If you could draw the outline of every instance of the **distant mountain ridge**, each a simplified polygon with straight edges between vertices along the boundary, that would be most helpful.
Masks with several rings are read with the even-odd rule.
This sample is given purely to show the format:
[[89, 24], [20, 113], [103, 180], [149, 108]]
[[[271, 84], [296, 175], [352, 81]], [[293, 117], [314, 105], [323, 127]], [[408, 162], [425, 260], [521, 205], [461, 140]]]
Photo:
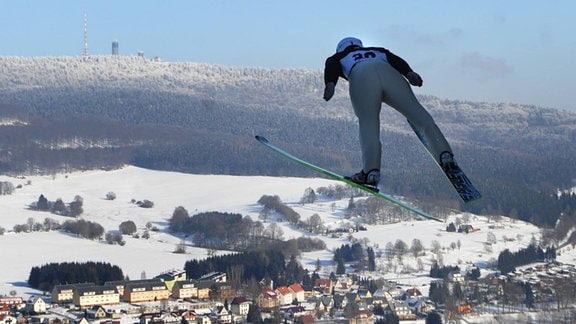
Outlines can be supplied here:
[[[262, 149], [252, 138], [257, 134], [264, 135], [295, 154], [338, 172], [349, 173], [357, 170], [360, 164], [356, 122], [348, 100], [346, 82], [338, 83], [336, 97], [328, 103], [322, 100], [323, 81], [320, 70], [240, 68], [187, 62], [161, 62], [138, 57], [95, 56], [91, 57], [0, 57], [0, 119], [13, 121], [0, 124], [0, 171], [16, 173], [118, 166], [127, 163], [149, 168], [198, 173], [311, 176], [309, 172]], [[485, 196], [482, 201], [465, 206], [461, 205], [400, 114], [387, 107], [382, 111], [384, 180], [387, 191], [429, 201], [432, 205], [464, 209], [480, 213], [499, 212], [552, 227], [564, 208], [552, 195], [558, 190], [574, 186], [576, 151], [576, 113], [539, 107], [505, 103], [478, 103], [442, 99], [432, 96], [419, 96], [449, 139], [460, 163]]]

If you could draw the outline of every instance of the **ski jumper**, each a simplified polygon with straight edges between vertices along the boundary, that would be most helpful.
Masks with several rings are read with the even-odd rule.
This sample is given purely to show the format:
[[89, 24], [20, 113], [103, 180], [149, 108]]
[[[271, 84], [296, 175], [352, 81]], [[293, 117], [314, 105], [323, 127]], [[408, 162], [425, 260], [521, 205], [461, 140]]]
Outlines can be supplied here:
[[336, 84], [340, 76], [349, 81], [349, 93], [352, 105], [359, 122], [359, 134], [364, 172], [381, 168], [380, 114], [382, 101], [404, 115], [416, 133], [438, 162], [443, 151], [453, 152], [451, 147], [427, 110], [419, 103], [411, 89], [410, 85], [404, 77], [412, 70], [406, 61], [384, 48], [376, 47], [355, 47], [335, 54], [327, 59], [325, 64], [324, 79], [325, 83], [331, 82]]

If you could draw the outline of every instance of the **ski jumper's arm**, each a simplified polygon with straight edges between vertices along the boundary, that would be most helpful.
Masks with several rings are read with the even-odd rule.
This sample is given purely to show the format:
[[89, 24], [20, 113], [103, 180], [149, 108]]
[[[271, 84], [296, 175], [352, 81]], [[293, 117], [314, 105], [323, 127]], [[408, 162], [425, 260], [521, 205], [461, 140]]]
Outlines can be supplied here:
[[346, 78], [343, 74], [342, 68], [340, 64], [340, 60], [342, 56], [338, 53], [326, 59], [325, 66], [324, 74], [324, 78], [325, 84], [332, 83], [336, 84], [340, 76], [341, 77]]

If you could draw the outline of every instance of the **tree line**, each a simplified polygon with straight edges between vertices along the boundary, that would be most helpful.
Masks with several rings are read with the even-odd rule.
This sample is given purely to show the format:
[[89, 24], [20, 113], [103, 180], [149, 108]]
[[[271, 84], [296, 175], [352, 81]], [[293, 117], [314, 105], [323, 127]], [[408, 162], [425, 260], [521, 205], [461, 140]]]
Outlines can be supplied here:
[[88, 283], [93, 283], [96, 285], [102, 285], [106, 282], [124, 280], [124, 276], [122, 270], [117, 266], [112, 265], [108, 263], [88, 261], [83, 263], [77, 262], [51, 263], [40, 266], [32, 267], [28, 279], [28, 283], [32, 288], [47, 292], [52, 290], [54, 286], [61, 284]]
[[29, 208], [40, 211], [49, 211], [55, 214], [63, 216], [77, 217], [83, 213], [83, 198], [78, 195], [75, 196], [73, 201], [66, 205], [60, 197], [55, 202], [49, 201], [42, 193], [39, 197], [37, 202], [31, 204]]
[[344, 244], [340, 247], [335, 249], [333, 259], [337, 263], [336, 274], [346, 274], [345, 263], [348, 262], [355, 262], [358, 268], [366, 269], [369, 271], [375, 271], [376, 267], [375, 259], [375, 255], [374, 251], [372, 247], [366, 247], [365, 250], [360, 243], [353, 243], [352, 245]]
[[[180, 233], [192, 236], [192, 241], [195, 246], [216, 249], [244, 251], [252, 249], [257, 249], [264, 245], [286, 244], [287, 247], [295, 247], [303, 251], [311, 251], [325, 248], [325, 244], [321, 240], [302, 237], [292, 240], [284, 241], [282, 228], [273, 221], [266, 226], [259, 220], [253, 221], [251, 217], [236, 213], [216, 212], [203, 212], [190, 216], [185, 207], [177, 206], [169, 220], [169, 229], [174, 233]], [[272, 196], [264, 196], [258, 201], [264, 205], [264, 213], [267, 209], [282, 206], [287, 207], [280, 210], [285, 213], [281, 214], [286, 218], [286, 213], [290, 214], [293, 221], [299, 220], [300, 216], [292, 209], [281, 203], [279, 197], [268, 199]], [[298, 225], [310, 227], [310, 223], [306, 226], [298, 221]], [[269, 203], [276, 207], [270, 207]]]
[[308, 282], [311, 282], [310, 275], [300, 264], [294, 254], [286, 256], [286, 251], [278, 246], [267, 248], [256, 251], [250, 251], [233, 254], [218, 256], [214, 256], [201, 260], [195, 259], [187, 261], [184, 266], [186, 273], [189, 278], [199, 278], [203, 275], [215, 271], [225, 273], [235, 286], [239, 286], [252, 280], [259, 281], [263, 279], [273, 280], [275, 287], [284, 285], [288, 285], [296, 282], [300, 283], [307, 277]]
[[533, 242], [529, 246], [516, 252], [511, 252], [508, 248], [499, 253], [497, 268], [504, 274], [515, 271], [516, 267], [527, 264], [549, 260], [556, 260], [556, 248], [552, 246], [545, 249], [543, 249]]

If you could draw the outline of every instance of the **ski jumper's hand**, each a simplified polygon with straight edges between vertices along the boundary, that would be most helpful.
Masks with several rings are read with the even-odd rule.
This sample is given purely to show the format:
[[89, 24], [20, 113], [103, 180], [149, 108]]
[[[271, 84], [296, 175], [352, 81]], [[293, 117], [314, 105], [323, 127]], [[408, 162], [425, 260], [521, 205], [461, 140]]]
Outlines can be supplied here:
[[408, 80], [411, 85], [421, 87], [423, 83], [423, 81], [419, 74], [418, 74], [415, 72], [411, 71], [406, 74], [407, 81]]
[[331, 82], [327, 82], [325, 86], [323, 97], [324, 100], [329, 101], [332, 97], [334, 95], [335, 89], [335, 83]]

